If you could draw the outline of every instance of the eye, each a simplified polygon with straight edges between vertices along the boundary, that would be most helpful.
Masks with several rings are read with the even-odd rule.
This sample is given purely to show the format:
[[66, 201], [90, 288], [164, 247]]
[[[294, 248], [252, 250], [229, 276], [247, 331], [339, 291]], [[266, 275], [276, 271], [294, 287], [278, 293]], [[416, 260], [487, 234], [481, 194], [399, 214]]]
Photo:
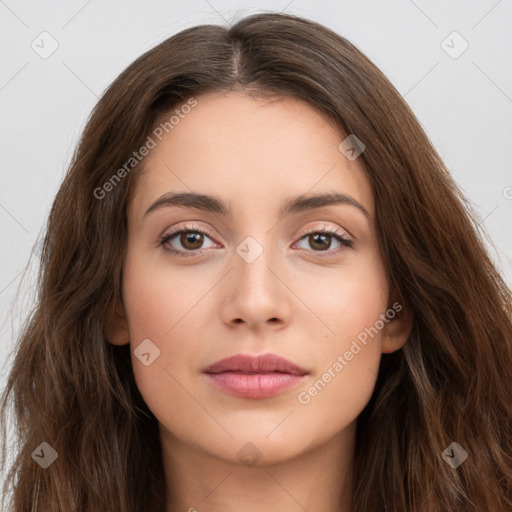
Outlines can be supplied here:
[[[174, 255], [182, 257], [187, 257], [197, 255], [203, 251], [198, 250], [216, 246], [214, 242], [209, 247], [204, 247], [205, 237], [213, 241], [210, 235], [206, 230], [190, 225], [186, 225], [161, 237], [159, 245], [167, 252]], [[299, 243], [303, 241], [307, 242], [313, 250], [313, 252], [326, 254], [318, 254], [318, 256], [331, 256], [353, 246], [353, 240], [347, 238], [345, 234], [337, 229], [324, 226], [323, 229], [319, 229], [311, 230], [300, 238]], [[338, 244], [338, 248], [332, 250], [331, 247], [333, 240]], [[182, 246], [177, 248], [175, 244]]]
[[[193, 226], [184, 226], [181, 228], [165, 235], [161, 238], [160, 243], [164, 250], [174, 255], [186, 257], [196, 255], [201, 252], [197, 250], [203, 247], [205, 237], [211, 239], [207, 231]], [[182, 246], [176, 249], [173, 245], [177, 243]], [[177, 239], [177, 241], [171, 244], [172, 239]]]
[[[331, 256], [338, 253], [346, 248], [351, 248], [353, 245], [353, 240], [347, 238], [345, 234], [337, 229], [324, 226], [323, 229], [318, 229], [312, 230], [302, 236], [299, 242], [304, 241], [310, 245], [313, 249], [313, 252], [327, 253], [326, 255], [322, 254], [318, 256]], [[339, 244], [337, 249], [331, 250], [330, 251], [333, 239]]]

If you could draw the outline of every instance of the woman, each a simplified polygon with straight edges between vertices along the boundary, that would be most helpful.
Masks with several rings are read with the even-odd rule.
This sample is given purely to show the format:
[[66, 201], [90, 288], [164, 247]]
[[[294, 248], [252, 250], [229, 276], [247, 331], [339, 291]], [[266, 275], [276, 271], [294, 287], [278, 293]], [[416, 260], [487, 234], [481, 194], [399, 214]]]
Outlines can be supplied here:
[[112, 84], [94, 109], [51, 210], [42, 257], [38, 304], [22, 334], [2, 404], [3, 416], [13, 403], [19, 444], [11, 474], [12, 511], [160, 511], [301, 510], [359, 512], [509, 511], [512, 506], [512, 413], [512, 295], [490, 260], [478, 232], [478, 222], [408, 106], [381, 72], [348, 41], [319, 24], [295, 16], [271, 13], [248, 16], [229, 28], [207, 25], [186, 29], [135, 60]]

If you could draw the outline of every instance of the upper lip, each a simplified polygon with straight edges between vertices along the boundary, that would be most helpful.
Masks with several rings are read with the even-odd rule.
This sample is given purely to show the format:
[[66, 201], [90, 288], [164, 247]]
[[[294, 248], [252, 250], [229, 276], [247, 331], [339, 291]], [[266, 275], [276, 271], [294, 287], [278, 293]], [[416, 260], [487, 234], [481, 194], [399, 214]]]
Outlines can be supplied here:
[[288, 360], [279, 356], [272, 354], [264, 354], [255, 356], [246, 354], [238, 354], [218, 361], [204, 369], [204, 373], [214, 374], [226, 372], [234, 372], [258, 374], [275, 372], [292, 374], [293, 375], [304, 375], [308, 373], [307, 371]]

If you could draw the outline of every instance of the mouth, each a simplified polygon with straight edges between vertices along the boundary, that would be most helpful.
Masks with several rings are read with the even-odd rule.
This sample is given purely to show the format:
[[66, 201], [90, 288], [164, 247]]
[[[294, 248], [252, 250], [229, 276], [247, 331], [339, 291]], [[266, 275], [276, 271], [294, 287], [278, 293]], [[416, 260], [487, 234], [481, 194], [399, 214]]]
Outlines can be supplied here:
[[266, 354], [255, 356], [240, 354], [219, 361], [209, 366], [203, 370], [210, 384], [224, 392], [231, 395], [245, 398], [260, 399], [271, 397], [281, 393], [297, 385], [308, 375], [307, 371], [288, 360], [273, 354]]

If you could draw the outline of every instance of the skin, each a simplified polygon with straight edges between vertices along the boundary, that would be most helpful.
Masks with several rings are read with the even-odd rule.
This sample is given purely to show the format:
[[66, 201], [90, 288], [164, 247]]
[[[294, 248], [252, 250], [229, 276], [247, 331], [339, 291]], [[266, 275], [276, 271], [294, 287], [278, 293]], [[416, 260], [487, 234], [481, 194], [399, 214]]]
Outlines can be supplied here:
[[[131, 343], [134, 375], [141, 394], [159, 422], [168, 492], [167, 512], [184, 511], [337, 511], [350, 512], [353, 457], [357, 417], [369, 401], [375, 385], [381, 354], [402, 348], [413, 325], [405, 309], [388, 322], [307, 404], [299, 403], [298, 394], [312, 386], [363, 331], [373, 325], [393, 304], [377, 238], [374, 197], [360, 158], [351, 161], [337, 148], [346, 137], [325, 115], [298, 99], [258, 100], [239, 93], [200, 95], [197, 106], [166, 135], [144, 160], [144, 170], [127, 212], [129, 228], [123, 283], [123, 302], [107, 338], [116, 345]], [[208, 365], [234, 354], [260, 354], [269, 352], [285, 357], [309, 372], [300, 385], [270, 398], [252, 399], [231, 396], [213, 387], [201, 371]], [[164, 207], [144, 216], [149, 206], [166, 192], [192, 192], [218, 196], [231, 206], [228, 216], [177, 206]], [[281, 217], [278, 211], [288, 198], [322, 192], [338, 192], [350, 195], [368, 211], [369, 219], [358, 208], [341, 203]], [[201, 252], [190, 257], [171, 256], [159, 243], [162, 236], [187, 223], [210, 232], [195, 246], [177, 235], [167, 244], [175, 249]], [[333, 236], [320, 250], [306, 234], [334, 228], [353, 241], [353, 247], [342, 247]], [[260, 243], [263, 253], [249, 264], [235, 250], [248, 235]], [[132, 352], [146, 338], [160, 350], [160, 355], [146, 367]]]

